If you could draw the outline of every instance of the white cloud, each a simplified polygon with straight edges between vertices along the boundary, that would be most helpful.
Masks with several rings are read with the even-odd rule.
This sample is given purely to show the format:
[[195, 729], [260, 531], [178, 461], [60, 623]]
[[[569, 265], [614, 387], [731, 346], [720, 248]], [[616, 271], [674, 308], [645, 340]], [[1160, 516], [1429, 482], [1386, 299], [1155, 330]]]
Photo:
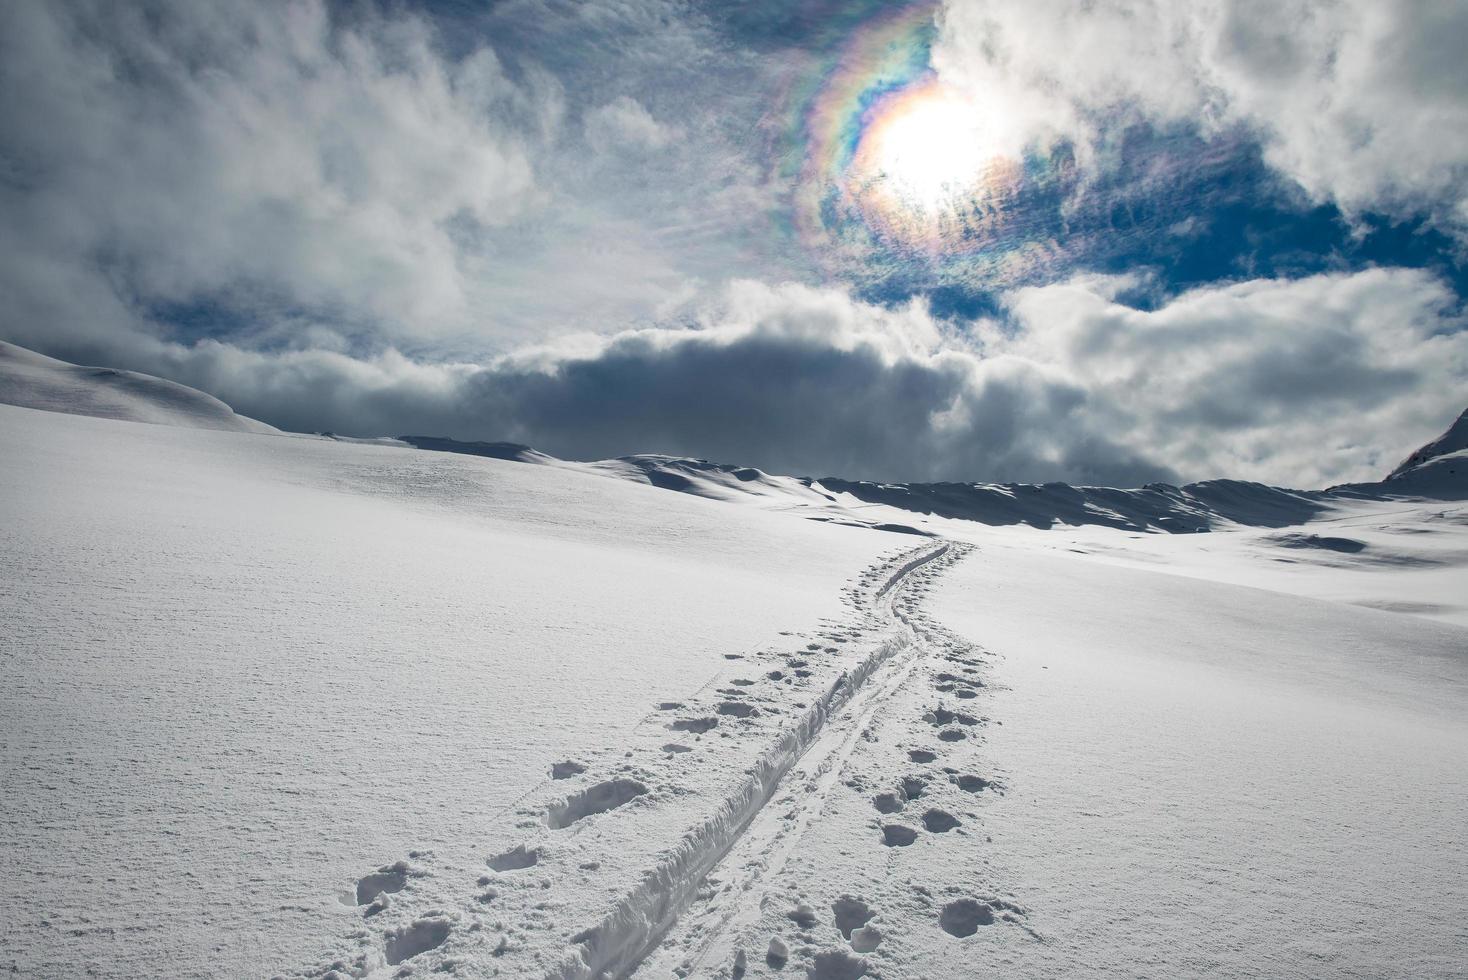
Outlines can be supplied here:
[[504, 224], [535, 201], [536, 188], [524, 141], [507, 121], [527, 111], [525, 94], [508, 81], [487, 48], [452, 62], [438, 55], [429, 27], [412, 17], [333, 22], [322, 0], [299, 0], [286, 6], [224, 4], [107, 5], [9, 4], [3, 18], [3, 90], [31, 97], [8, 100], [0, 135], [18, 181], [6, 189], [10, 250], [49, 251], [57, 262], [82, 267], [100, 264], [124, 293], [145, 303], [187, 302], [212, 293], [257, 294], [275, 304], [341, 308], [351, 315], [426, 324], [461, 312], [466, 292], [455, 226]]
[[1349, 275], [1323, 275], [1297, 280], [1262, 280], [1200, 289], [1178, 296], [1154, 312], [1130, 308], [1109, 297], [1104, 279], [1017, 290], [1008, 300], [1020, 333], [996, 338], [989, 349], [1053, 368], [1086, 394], [1089, 423], [1193, 477], [1237, 477], [1304, 486], [1378, 477], [1402, 455], [1460, 411], [1468, 378], [1468, 325], [1451, 290], [1430, 276], [1416, 270], [1380, 269]]
[[635, 152], [653, 152], [665, 148], [674, 137], [674, 133], [655, 119], [642, 104], [628, 96], [621, 96], [587, 113], [584, 124], [587, 138], [593, 147], [602, 151], [631, 150]]
[[933, 60], [942, 77], [982, 102], [1004, 107], [1010, 150], [1028, 140], [1073, 139], [1092, 163], [1117, 119], [1196, 124], [1207, 133], [1238, 124], [1259, 134], [1269, 163], [1319, 201], [1333, 201], [1350, 215], [1370, 210], [1401, 217], [1427, 213], [1448, 230], [1468, 236], [1468, 73], [1462, 69], [1462, 52], [1468, 49], [1468, 5], [1420, 0], [1274, 0], [1097, 0], [1084, 4], [1014, 0], [947, 0]]
[[708, 278], [765, 273], [782, 260], [778, 247], [748, 248], [752, 235], [768, 238], [767, 215], [774, 203], [760, 167], [719, 97], [740, 60], [700, 32], [686, 7], [671, 0], [638, 0], [592, 9], [531, 0], [459, 15], [386, 2], [159, 0], [144, 6], [84, 0], [15, 0], [0, 11], [0, 175], [0, 329], [8, 338], [63, 354], [111, 334], [217, 336], [245, 346], [298, 346], [329, 330], [331, 347], [363, 353], [394, 345], [428, 355], [483, 356], [575, 329], [607, 332], [666, 316]]

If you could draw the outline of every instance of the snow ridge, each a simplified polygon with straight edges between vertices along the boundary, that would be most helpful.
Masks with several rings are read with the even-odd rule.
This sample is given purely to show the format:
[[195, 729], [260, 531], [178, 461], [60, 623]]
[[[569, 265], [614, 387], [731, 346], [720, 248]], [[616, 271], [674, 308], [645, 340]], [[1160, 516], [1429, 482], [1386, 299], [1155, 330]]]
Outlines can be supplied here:
[[142, 373], [74, 365], [0, 340], [0, 403], [39, 410], [154, 424], [256, 433], [278, 433], [277, 428], [237, 414], [224, 402], [197, 389]]

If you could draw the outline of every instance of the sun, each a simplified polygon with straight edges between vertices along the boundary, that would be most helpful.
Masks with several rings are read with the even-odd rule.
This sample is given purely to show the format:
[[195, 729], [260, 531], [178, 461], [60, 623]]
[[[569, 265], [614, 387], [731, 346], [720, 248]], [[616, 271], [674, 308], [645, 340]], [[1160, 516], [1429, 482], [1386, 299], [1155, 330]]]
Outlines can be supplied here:
[[847, 174], [847, 190], [871, 223], [906, 241], [931, 240], [954, 222], [955, 216], [976, 207], [987, 195], [991, 176], [1005, 154], [998, 136], [1004, 119], [996, 107], [989, 107], [931, 77], [884, 96], [869, 108]]
[[951, 197], [972, 192], [992, 154], [984, 144], [983, 117], [972, 101], [934, 82], [900, 99], [870, 131], [870, 162], [880, 170], [898, 195], [925, 209], [939, 208]]

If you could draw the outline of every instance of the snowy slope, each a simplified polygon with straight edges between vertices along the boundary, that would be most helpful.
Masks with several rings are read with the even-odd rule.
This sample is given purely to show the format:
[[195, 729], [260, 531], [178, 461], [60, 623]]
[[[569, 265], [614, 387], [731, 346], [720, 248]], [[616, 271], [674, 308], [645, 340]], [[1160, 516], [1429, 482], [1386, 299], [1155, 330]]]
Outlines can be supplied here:
[[28, 976], [258, 976], [314, 962], [363, 920], [353, 898], [357, 880], [376, 868], [429, 850], [451, 861], [492, 838], [495, 818], [548, 777], [552, 763], [620, 751], [660, 702], [683, 700], [720, 677], [737, 656], [842, 614], [841, 590], [848, 576], [910, 538], [836, 529], [565, 471], [398, 448], [143, 425], [0, 406], [0, 658], [8, 678], [0, 693], [0, 858], [10, 870], [0, 909], [8, 930], [0, 965]]
[[[1462, 450], [1441, 446], [1383, 484], [1307, 493], [1222, 481], [1175, 489], [843, 484], [660, 455], [574, 464], [517, 445], [418, 438], [355, 440], [205, 430], [207, 396], [181, 393], [173, 427], [0, 405], [0, 763], [0, 858], [11, 871], [0, 895], [0, 968], [22, 976], [662, 977], [1259, 976], [1463, 976], [1468, 746], [1468, 508], [1459, 495]], [[39, 408], [67, 408], [66, 368], [40, 364], [40, 381], [8, 386]], [[129, 396], [129, 413], [167, 401]]]
[[246, 432], [277, 432], [267, 424], [235, 414], [227, 404], [198, 390], [152, 376], [107, 368], [75, 366], [0, 340], [0, 403], [58, 412], [149, 423]]
[[[977, 812], [986, 887], [1024, 902], [1041, 941], [1015, 952], [989, 939], [973, 951], [1005, 976], [1460, 977], [1468, 973], [1468, 942], [1459, 913], [1468, 903], [1468, 846], [1461, 817], [1468, 807], [1468, 628], [1259, 590], [1095, 564], [1078, 555], [1037, 555], [1025, 547], [1001, 546], [944, 578], [933, 606], [934, 616], [993, 653], [981, 758], [1005, 787], [1004, 797], [982, 797]], [[938, 976], [943, 962], [930, 954], [925, 963]]]

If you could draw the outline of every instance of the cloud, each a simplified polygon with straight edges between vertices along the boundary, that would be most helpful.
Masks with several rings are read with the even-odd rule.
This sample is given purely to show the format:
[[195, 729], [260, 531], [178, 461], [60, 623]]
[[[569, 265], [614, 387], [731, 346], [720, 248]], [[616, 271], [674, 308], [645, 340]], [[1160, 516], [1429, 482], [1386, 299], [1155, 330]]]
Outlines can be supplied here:
[[78, 270], [96, 270], [125, 304], [148, 307], [222, 300], [249, 309], [279, 307], [339, 310], [344, 320], [431, 323], [461, 316], [468, 291], [460, 241], [474, 228], [500, 226], [522, 217], [538, 198], [528, 147], [545, 100], [510, 82], [493, 52], [483, 47], [453, 61], [440, 55], [432, 30], [421, 18], [368, 15], [351, 22], [334, 19], [320, 0], [299, 0], [286, 6], [164, 2], [140, 5], [7, 3], [0, 28], [0, 87], [11, 94], [0, 118], [0, 143], [9, 176], [0, 192], [6, 220], [0, 247]]
[[[785, 190], [759, 138], [779, 75], [820, 59], [743, 51], [675, 0], [628, 0], [593, 7], [527, 0], [478, 9], [463, 22], [403, 5], [155, 0], [147, 4], [19, 0], [0, 6], [0, 92], [0, 150], [0, 336], [70, 359], [147, 371], [197, 386], [281, 427], [368, 435], [410, 432], [525, 441], [569, 458], [664, 450], [802, 474], [894, 479], [1052, 479], [1109, 484], [1230, 475], [1303, 485], [1372, 477], [1458, 412], [1466, 375], [1463, 315], [1449, 289], [1426, 273], [1395, 270], [1208, 286], [1143, 311], [1122, 300], [1147, 282], [1090, 275], [1001, 294], [996, 319], [958, 322], [935, 317], [922, 300], [866, 304], [842, 287], [786, 283], [815, 273], [800, 243], [776, 233]], [[1284, 4], [1278, 23], [1235, 0], [1186, 5], [1120, 0], [1066, 6], [951, 0], [935, 56], [950, 81], [1005, 100], [1010, 138], [1073, 138], [1104, 167], [1118, 119], [1196, 123], [1212, 134], [1257, 132], [1273, 164], [1312, 194], [1364, 209], [1430, 210], [1445, 227], [1459, 218], [1465, 127], [1453, 10], [1392, 3]], [[1208, 213], [1174, 215], [1171, 200], [1148, 202], [1158, 214], [1207, 228]]]
[[895, 480], [1055, 480], [1111, 486], [1228, 476], [1303, 487], [1374, 478], [1457, 414], [1468, 377], [1468, 327], [1452, 293], [1431, 276], [1407, 269], [1260, 281], [1194, 290], [1149, 311], [1119, 301], [1134, 281], [1094, 276], [1009, 293], [1007, 319], [956, 325], [934, 319], [919, 301], [895, 311], [855, 301], [842, 290], [733, 283], [688, 326], [573, 338], [504, 356], [489, 364], [421, 364], [392, 351], [368, 360], [322, 350], [261, 354], [210, 341], [191, 347], [159, 345], [135, 363], [218, 393], [241, 411], [290, 429], [330, 429], [349, 434], [431, 434], [522, 441], [568, 458], [599, 458], [638, 451], [693, 455], [790, 473]]
[[1404, 218], [1424, 213], [1460, 237], [1468, 236], [1468, 78], [1459, 65], [1468, 47], [1468, 8], [1461, 4], [1398, 0], [1211, 0], [1182, 4], [1161, 0], [1101, 0], [1081, 5], [1003, 0], [947, 0], [933, 60], [942, 77], [987, 104], [1004, 107], [1009, 152], [1031, 140], [1072, 139], [1094, 166], [1120, 121], [1193, 125], [1208, 133], [1241, 126], [1261, 139], [1267, 162], [1317, 201], [1336, 203], [1349, 215], [1371, 211]]
[[312, 0], [247, 5], [218, 0], [155, 0], [143, 5], [76, 0], [15, 0], [0, 11], [0, 158], [0, 330], [14, 340], [65, 354], [69, 344], [123, 330], [186, 341], [204, 335], [259, 349], [324, 344], [364, 356], [394, 346], [425, 356], [484, 356], [566, 331], [611, 331], [664, 316], [709, 278], [772, 273], [781, 260], [779, 247], [749, 248], [752, 239], [769, 237], [768, 216], [776, 202], [747, 131], [762, 106], [730, 81], [758, 87], [761, 76], [673, 0], [630, 0], [592, 8], [531, 0], [464, 13], [413, 4]]
[[588, 113], [585, 121], [586, 135], [593, 147], [603, 151], [630, 150], [634, 152], [645, 152], [661, 150], [667, 146], [674, 135], [668, 128], [657, 122], [639, 102], [627, 96], [622, 96]]
[[1350, 275], [1322, 275], [1296, 280], [1258, 280], [1190, 291], [1151, 311], [1136, 310], [1111, 298], [1117, 280], [1087, 280], [1016, 291], [1007, 299], [1019, 333], [996, 341], [995, 348], [1055, 370], [1086, 391], [1090, 425], [1125, 434], [1125, 441], [1191, 476], [1235, 476], [1304, 487], [1379, 477], [1394, 460], [1453, 417], [1468, 380], [1468, 334], [1460, 302], [1442, 282], [1417, 270], [1377, 269]]

